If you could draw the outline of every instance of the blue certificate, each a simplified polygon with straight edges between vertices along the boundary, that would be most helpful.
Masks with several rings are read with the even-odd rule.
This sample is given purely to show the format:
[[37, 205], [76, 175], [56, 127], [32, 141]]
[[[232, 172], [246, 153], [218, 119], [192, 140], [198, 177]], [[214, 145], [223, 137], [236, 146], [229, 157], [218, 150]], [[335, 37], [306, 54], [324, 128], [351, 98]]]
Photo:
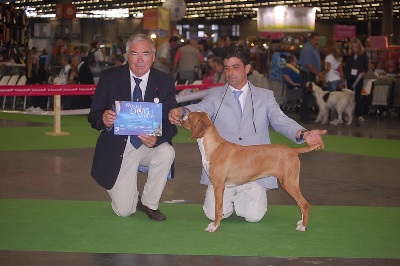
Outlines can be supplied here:
[[114, 135], [140, 135], [144, 134], [158, 136], [162, 136], [162, 103], [145, 102], [117, 101], [115, 101], [115, 110], [117, 114], [116, 120], [114, 122]]

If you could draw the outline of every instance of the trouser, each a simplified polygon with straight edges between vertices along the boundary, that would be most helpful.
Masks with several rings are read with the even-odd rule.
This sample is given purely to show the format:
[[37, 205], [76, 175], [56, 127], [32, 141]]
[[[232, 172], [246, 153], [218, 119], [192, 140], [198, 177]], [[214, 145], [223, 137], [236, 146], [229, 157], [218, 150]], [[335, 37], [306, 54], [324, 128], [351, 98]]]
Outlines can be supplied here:
[[41, 109], [46, 110], [47, 108], [48, 96], [32, 96], [31, 98], [32, 106], [36, 108], [36, 107], [40, 107]]
[[337, 91], [341, 83], [341, 80], [336, 80], [334, 81], [328, 81], [327, 84], [327, 88], [329, 92], [332, 92]]
[[309, 118], [309, 112], [308, 108], [313, 96], [312, 97], [312, 93], [307, 86], [306, 87], [307, 82], [316, 82], [316, 75], [312, 73], [308, 72], [300, 71], [300, 78], [302, 83], [301, 85], [303, 92], [302, 98], [302, 102], [300, 108], [300, 115], [302, 119], [306, 119]]
[[362, 115], [363, 114], [362, 101], [362, 92], [363, 82], [364, 84], [363, 79], [361, 80], [357, 83], [355, 88], [353, 88], [353, 85], [356, 80], [356, 77], [347, 79], [347, 85], [348, 89], [351, 89], [355, 91], [355, 104], [356, 102], [355, 111], [355, 116], [358, 117]]
[[129, 142], [126, 147], [124, 152], [119, 174], [113, 188], [107, 191], [111, 197], [113, 211], [119, 216], [125, 217], [135, 213], [139, 194], [137, 187], [137, 174], [139, 165], [148, 166], [149, 170], [147, 180], [144, 186], [141, 200], [143, 204], [149, 208], [154, 210], [158, 209], [159, 201], [166, 184], [168, 174], [175, 156], [175, 152], [172, 146], [167, 143], [165, 143], [153, 148], [148, 148], [143, 145], [136, 150]]
[[[267, 198], [266, 189], [255, 182], [251, 182], [241, 185], [229, 187], [225, 187], [223, 201], [223, 218], [227, 218], [235, 211], [238, 216], [243, 217], [249, 222], [257, 222], [263, 218], [267, 210]], [[206, 191], [206, 195], [203, 209], [205, 214], [209, 219], [214, 220], [215, 216], [215, 202], [213, 185], [209, 185]]]

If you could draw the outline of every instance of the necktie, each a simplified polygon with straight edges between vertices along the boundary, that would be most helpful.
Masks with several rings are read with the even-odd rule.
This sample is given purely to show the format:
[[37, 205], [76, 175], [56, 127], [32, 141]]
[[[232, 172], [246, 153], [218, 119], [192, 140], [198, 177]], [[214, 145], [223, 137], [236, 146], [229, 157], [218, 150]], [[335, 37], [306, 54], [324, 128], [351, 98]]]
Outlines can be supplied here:
[[[142, 80], [134, 77], [135, 82], [136, 84], [134, 89], [133, 94], [132, 100], [135, 102], [141, 102], [143, 101], [142, 96], [142, 92], [139, 85]], [[142, 145], [142, 141], [135, 135], [130, 135], [130, 141], [133, 146], [137, 149]]]
[[234, 92], [233, 90], [234, 96], [235, 97], [239, 110], [241, 116], [242, 114], [242, 109], [241, 104], [239, 98], [239, 97], [242, 93], [242, 91], [240, 90], [237, 91], [236, 89]]
[[143, 100], [142, 96], [142, 92], [139, 85], [142, 80], [143, 79], [135, 78], [134, 76], [135, 83], [136, 83], [133, 93], [133, 101], [136, 102], [142, 102]]

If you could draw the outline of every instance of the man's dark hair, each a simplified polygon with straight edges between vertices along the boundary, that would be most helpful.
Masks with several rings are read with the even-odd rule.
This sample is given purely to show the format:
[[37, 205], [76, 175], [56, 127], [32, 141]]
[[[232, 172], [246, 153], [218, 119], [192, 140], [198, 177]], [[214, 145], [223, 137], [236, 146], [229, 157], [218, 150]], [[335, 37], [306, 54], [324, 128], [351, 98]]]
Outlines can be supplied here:
[[180, 39], [178, 36], [174, 35], [170, 37], [169, 42], [170, 43], [179, 41]]
[[233, 45], [225, 50], [223, 54], [223, 59], [229, 59], [233, 57], [237, 57], [244, 65], [245, 66], [249, 64], [250, 64], [251, 54], [250, 55], [250, 50], [246, 48], [243, 46], [239, 46]]
[[316, 32], [312, 32], [308, 37], [309, 40], [314, 39], [312, 38], [316, 37], [320, 35]]
[[116, 60], [123, 64], [125, 61], [125, 57], [121, 54], [116, 54], [115, 56], [115, 60]]
[[286, 58], [286, 62], [289, 63], [293, 62], [296, 58], [296, 56], [294, 55], [290, 55]]

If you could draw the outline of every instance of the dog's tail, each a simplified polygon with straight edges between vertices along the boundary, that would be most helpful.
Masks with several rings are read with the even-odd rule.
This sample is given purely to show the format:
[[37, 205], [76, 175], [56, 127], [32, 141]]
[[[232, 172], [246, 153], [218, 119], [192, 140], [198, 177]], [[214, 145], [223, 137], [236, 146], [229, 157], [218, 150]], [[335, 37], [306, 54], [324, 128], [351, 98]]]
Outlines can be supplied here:
[[321, 144], [317, 144], [315, 145], [306, 147], [298, 148], [294, 148], [294, 150], [297, 154], [306, 153], [311, 151], [316, 150], [321, 148]]

